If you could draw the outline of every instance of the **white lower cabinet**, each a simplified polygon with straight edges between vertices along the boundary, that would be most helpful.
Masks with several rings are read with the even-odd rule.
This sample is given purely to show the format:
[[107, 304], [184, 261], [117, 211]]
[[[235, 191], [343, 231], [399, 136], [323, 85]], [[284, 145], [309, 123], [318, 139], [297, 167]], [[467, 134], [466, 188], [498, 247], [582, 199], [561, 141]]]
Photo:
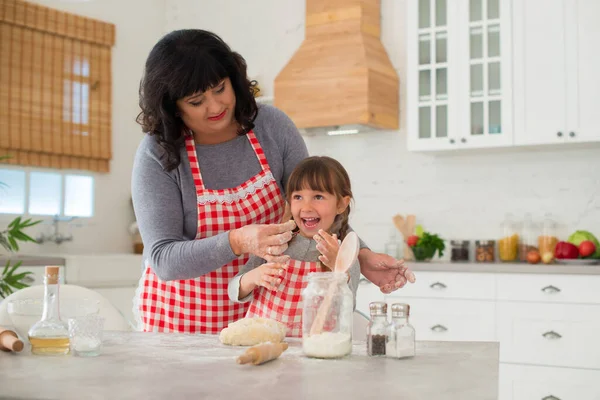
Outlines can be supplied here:
[[563, 368], [509, 364], [500, 363], [499, 400], [600, 400], [600, 371]]
[[[548, 274], [473, 273], [425, 271], [416, 273], [417, 282], [386, 296], [385, 301], [390, 305], [395, 302], [411, 304], [410, 322], [415, 326], [417, 341], [496, 341], [500, 343], [500, 365], [499, 400], [600, 400], [600, 289], [600, 276]], [[358, 298], [368, 312], [368, 302], [381, 300], [381, 292], [371, 283], [359, 287]]]
[[363, 277], [361, 277], [358, 288], [356, 298], [356, 310], [359, 311], [369, 317], [370, 317], [369, 304], [370, 302], [379, 301], [385, 301], [385, 296], [378, 287]]
[[497, 314], [498, 338], [501, 344], [500, 353], [500, 362], [520, 363], [577, 368], [600, 369], [600, 341], [598, 337], [600, 330], [600, 305], [544, 304], [526, 304], [516, 303], [497, 303]]
[[488, 301], [448, 300], [442, 299], [415, 299], [392, 296], [386, 298], [389, 310], [392, 303], [408, 303], [411, 307], [410, 323], [415, 327], [417, 340], [436, 341], [495, 341], [496, 334], [495, 329], [495, 303]]

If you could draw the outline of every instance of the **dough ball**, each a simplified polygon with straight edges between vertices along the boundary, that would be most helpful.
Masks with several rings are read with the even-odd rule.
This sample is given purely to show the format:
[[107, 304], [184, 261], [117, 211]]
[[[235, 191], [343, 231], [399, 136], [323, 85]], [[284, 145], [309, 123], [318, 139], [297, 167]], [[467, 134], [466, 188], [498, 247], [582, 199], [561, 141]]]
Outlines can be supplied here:
[[266, 342], [279, 343], [285, 338], [286, 332], [286, 326], [279, 322], [271, 319], [255, 317], [244, 318], [228, 325], [228, 327], [222, 330], [219, 336], [220, 341], [224, 344], [238, 346], [253, 346], [260, 343]]

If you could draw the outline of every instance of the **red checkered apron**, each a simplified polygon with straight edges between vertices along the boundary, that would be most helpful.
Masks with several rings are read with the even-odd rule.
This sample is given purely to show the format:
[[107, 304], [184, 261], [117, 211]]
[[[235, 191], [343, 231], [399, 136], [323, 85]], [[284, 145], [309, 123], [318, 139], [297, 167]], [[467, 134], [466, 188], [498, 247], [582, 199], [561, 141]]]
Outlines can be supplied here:
[[254, 292], [254, 296], [247, 314], [247, 318], [254, 316], [274, 319], [287, 325], [287, 336], [294, 337], [302, 337], [302, 291], [307, 285], [308, 281], [307, 277], [309, 273], [316, 272], [321, 272], [321, 268], [318, 262], [307, 262], [306, 261], [290, 260], [285, 274], [279, 287], [284, 289], [275, 292], [259, 286]]
[[[242, 255], [231, 263], [201, 277], [186, 280], [162, 281], [152, 272], [151, 267], [147, 264], [142, 280], [142, 288], [139, 303], [143, 331], [200, 333], [217, 334], [231, 323], [243, 318], [249, 305], [234, 303], [229, 300], [227, 292], [228, 283], [248, 260], [248, 255]], [[186, 148], [198, 197], [198, 231], [195, 239], [205, 238], [250, 224], [265, 224], [280, 223], [284, 212], [285, 201], [271, 172], [262, 148], [251, 130], [247, 137], [261, 165], [261, 172], [236, 188], [220, 190], [205, 189], [199, 168], [193, 136], [189, 134], [186, 140]]]

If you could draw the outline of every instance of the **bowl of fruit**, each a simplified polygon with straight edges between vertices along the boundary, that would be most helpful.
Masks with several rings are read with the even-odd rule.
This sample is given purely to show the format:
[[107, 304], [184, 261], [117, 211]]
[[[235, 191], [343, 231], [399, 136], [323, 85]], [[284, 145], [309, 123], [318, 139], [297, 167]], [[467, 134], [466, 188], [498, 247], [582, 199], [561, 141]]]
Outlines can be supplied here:
[[556, 262], [560, 264], [575, 265], [591, 265], [600, 264], [600, 244], [598, 240], [590, 231], [579, 230], [575, 232], [565, 241], [558, 242], [554, 251], [554, 257]]

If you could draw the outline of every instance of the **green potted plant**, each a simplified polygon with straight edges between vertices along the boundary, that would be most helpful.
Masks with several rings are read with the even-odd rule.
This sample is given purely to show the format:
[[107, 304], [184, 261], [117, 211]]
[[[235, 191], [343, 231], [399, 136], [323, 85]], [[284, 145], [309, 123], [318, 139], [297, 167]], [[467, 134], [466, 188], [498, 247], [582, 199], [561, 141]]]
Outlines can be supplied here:
[[413, 253], [416, 261], [429, 261], [434, 258], [437, 251], [439, 257], [443, 256], [445, 248], [445, 243], [438, 235], [423, 231], [422, 225], [418, 225], [416, 228], [416, 234], [408, 237], [407, 242]]
[[[5, 250], [11, 253], [17, 252], [19, 248], [18, 242], [35, 242], [35, 240], [23, 232], [24, 229], [35, 225], [42, 221], [33, 221], [30, 219], [22, 220], [22, 217], [17, 217], [2, 231], [0, 231], [0, 243]], [[12, 265], [8, 259], [0, 276], [0, 298], [5, 298], [16, 290], [29, 286], [23, 282], [24, 278], [32, 273], [30, 272], [23, 272], [17, 273], [17, 269], [21, 266], [21, 261]], [[8, 159], [10, 156], [1, 156], [0, 161]], [[0, 182], [0, 188], [6, 187], [6, 183]]]

